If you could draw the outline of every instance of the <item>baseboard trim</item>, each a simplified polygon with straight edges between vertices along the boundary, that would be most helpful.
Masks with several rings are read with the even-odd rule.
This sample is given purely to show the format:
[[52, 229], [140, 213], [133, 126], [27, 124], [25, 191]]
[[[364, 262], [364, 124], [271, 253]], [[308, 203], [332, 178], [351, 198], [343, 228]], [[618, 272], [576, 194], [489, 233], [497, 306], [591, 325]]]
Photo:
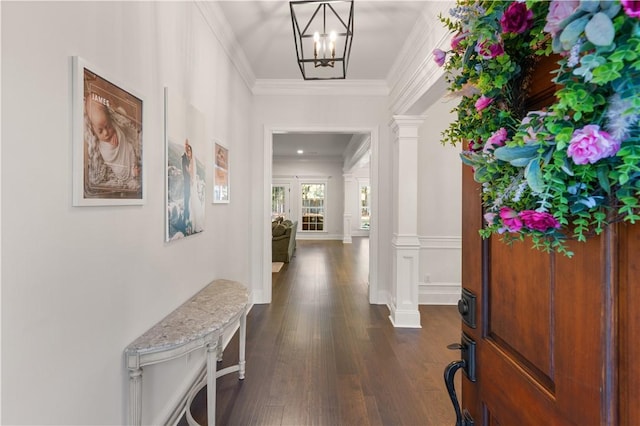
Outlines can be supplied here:
[[418, 284], [419, 298], [418, 303], [421, 305], [457, 305], [461, 292], [461, 283], [425, 283], [421, 282]]

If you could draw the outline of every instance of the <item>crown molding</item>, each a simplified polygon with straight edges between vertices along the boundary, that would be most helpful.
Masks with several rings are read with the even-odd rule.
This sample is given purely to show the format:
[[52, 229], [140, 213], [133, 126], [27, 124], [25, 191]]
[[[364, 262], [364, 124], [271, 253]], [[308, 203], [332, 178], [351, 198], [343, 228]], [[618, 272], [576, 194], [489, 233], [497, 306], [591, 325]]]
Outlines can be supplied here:
[[369, 156], [371, 149], [371, 138], [370, 134], [356, 134], [351, 139], [345, 150], [345, 156], [343, 168], [343, 171], [347, 172], [352, 172], [356, 167], [361, 166], [369, 162]]
[[196, 5], [208, 26], [239, 73], [248, 88], [251, 90], [255, 83], [256, 79], [249, 62], [238, 42], [219, 5], [215, 2], [203, 0], [194, 0]]
[[390, 108], [393, 114], [404, 114], [419, 113], [423, 111], [415, 111], [414, 107], [444, 75], [444, 70], [433, 61], [431, 52], [435, 49], [447, 46], [444, 50], [448, 50], [448, 45], [451, 35], [442, 25], [437, 25], [437, 21], [432, 18], [444, 12], [450, 7], [456, 6], [452, 1], [445, 2], [430, 2], [425, 8], [422, 16], [415, 24], [387, 78], [390, 88]]
[[379, 96], [389, 96], [389, 88], [385, 80], [323, 80], [323, 81], [288, 79], [257, 79], [252, 89], [253, 95], [325, 95], [329, 96], [346, 95]]
[[291, 155], [273, 155], [273, 162], [302, 163], [314, 162], [335, 163], [342, 163], [343, 161], [342, 156], [318, 155], [295, 156]]

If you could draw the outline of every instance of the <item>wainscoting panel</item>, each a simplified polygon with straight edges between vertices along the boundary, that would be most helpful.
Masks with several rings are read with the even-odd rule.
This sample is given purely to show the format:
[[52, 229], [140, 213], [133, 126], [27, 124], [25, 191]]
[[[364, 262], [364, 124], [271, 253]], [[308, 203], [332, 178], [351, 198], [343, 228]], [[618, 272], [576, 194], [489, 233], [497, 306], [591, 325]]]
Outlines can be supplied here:
[[420, 246], [419, 277], [418, 284], [419, 304], [430, 305], [455, 305], [460, 297], [461, 285], [461, 237], [457, 236], [419, 236]]

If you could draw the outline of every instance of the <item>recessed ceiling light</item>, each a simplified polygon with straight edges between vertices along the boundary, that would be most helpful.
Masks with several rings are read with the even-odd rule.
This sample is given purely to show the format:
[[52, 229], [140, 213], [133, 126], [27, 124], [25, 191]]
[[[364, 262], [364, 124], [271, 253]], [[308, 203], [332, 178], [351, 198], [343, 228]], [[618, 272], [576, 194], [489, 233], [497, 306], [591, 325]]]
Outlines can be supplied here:
[[300, 149], [298, 150], [297, 151], [298, 154], [303, 154], [304, 152], [304, 151]]

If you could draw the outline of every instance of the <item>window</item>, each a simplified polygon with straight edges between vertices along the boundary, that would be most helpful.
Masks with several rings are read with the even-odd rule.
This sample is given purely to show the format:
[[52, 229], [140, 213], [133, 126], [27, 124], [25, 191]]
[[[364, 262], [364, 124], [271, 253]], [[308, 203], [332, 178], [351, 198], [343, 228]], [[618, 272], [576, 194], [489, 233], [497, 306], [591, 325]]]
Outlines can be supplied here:
[[301, 186], [302, 203], [301, 214], [301, 229], [304, 231], [323, 231], [324, 229], [325, 206], [326, 194], [326, 183], [303, 183]]
[[289, 184], [272, 184], [272, 202], [271, 200], [272, 207], [272, 219], [280, 217], [288, 218], [289, 208], [288, 206], [289, 202]]
[[370, 202], [370, 185], [360, 185], [360, 229], [370, 229], [370, 215], [371, 211]]

